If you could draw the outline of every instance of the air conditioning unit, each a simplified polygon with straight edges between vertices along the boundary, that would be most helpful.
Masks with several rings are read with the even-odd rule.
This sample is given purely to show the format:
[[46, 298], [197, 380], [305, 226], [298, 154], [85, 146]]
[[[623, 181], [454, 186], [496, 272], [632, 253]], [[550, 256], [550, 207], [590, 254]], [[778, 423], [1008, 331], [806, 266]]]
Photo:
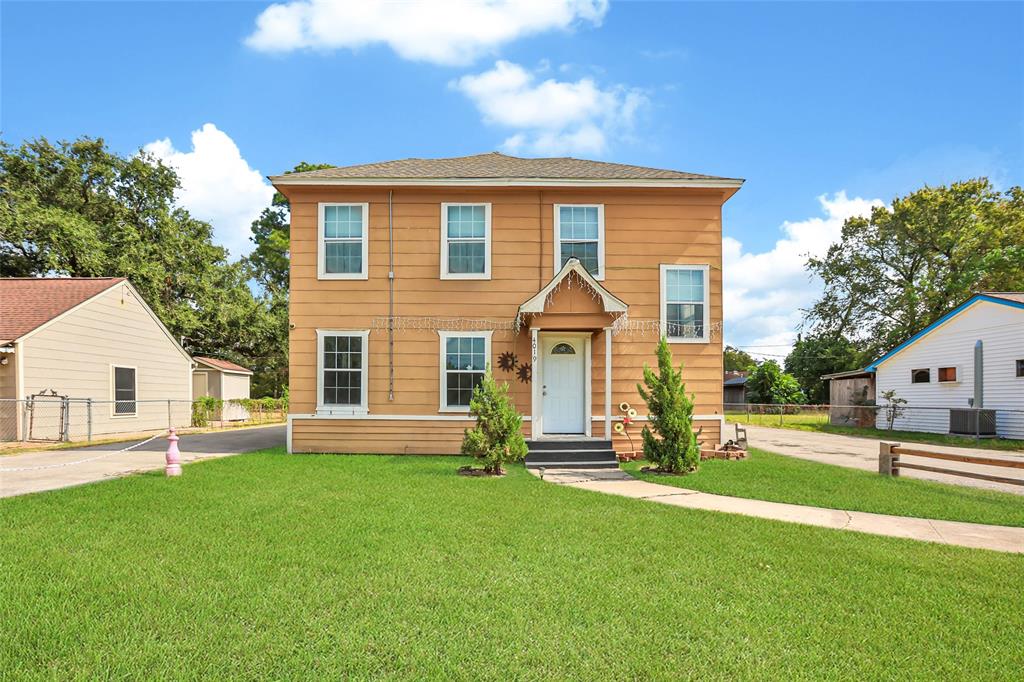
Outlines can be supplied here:
[[951, 409], [949, 417], [949, 430], [950, 434], [989, 436], [993, 438], [996, 434], [996, 415], [995, 410]]

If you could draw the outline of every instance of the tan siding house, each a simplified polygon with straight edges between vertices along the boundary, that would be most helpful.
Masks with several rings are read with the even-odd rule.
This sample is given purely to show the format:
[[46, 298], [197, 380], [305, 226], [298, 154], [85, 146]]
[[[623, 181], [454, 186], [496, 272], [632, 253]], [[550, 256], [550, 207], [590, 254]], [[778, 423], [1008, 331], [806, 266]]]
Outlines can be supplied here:
[[271, 178], [291, 205], [290, 388], [289, 448], [294, 452], [457, 453], [468, 418], [468, 396], [488, 363], [499, 381], [507, 381], [530, 440], [575, 437], [614, 440], [615, 449], [628, 449], [627, 440], [611, 431], [625, 401], [646, 416], [636, 390], [644, 363], [654, 364], [657, 338], [666, 333], [696, 405], [701, 441], [718, 442], [722, 424], [722, 205], [742, 185], [739, 180], [573, 159], [522, 159], [495, 153], [454, 159], [416, 159], [292, 174]]
[[[45, 392], [73, 398], [72, 419], [85, 424], [86, 410], [92, 410], [92, 436], [167, 428], [170, 409], [177, 424], [188, 422], [192, 361], [128, 281], [122, 278], [95, 278], [27, 279], [13, 278], [0, 280], [0, 357], [9, 360], [1, 369], [3, 397], [22, 399]], [[24, 434], [23, 404], [17, 414], [5, 409], [3, 431], [8, 435], [51, 438], [61, 430], [55, 416], [56, 404], [44, 411], [41, 398], [34, 422], [36, 433]], [[179, 401], [169, 408], [167, 401]], [[91, 408], [81, 401], [92, 401]]]
[[250, 382], [253, 371], [229, 361], [217, 358], [194, 356], [195, 367], [192, 377], [193, 385], [192, 390], [193, 398], [210, 397], [224, 401], [219, 418], [226, 421], [243, 420], [249, 418], [249, 413], [243, 406], [229, 401], [250, 398]]

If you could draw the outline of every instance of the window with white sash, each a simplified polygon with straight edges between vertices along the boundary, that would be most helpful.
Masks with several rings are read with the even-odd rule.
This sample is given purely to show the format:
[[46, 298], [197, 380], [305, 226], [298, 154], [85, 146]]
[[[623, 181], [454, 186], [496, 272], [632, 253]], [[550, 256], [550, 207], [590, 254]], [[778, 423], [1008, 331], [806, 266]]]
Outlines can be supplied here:
[[491, 204], [473, 204], [442, 203], [441, 248], [441, 279], [490, 279], [491, 267]]
[[468, 411], [473, 391], [482, 380], [490, 357], [491, 339], [491, 331], [456, 332], [440, 331], [440, 362], [441, 374], [440, 406], [442, 411]]
[[353, 413], [367, 411], [368, 331], [317, 330], [317, 371], [318, 385], [317, 412], [335, 412]]
[[318, 211], [318, 279], [368, 279], [368, 203], [320, 203]]
[[661, 328], [668, 341], [676, 343], [707, 343], [710, 339], [709, 269], [708, 265], [661, 265]]
[[555, 272], [561, 269], [570, 258], [577, 258], [596, 280], [604, 280], [605, 247], [604, 242], [604, 205], [570, 205], [556, 204], [554, 208], [555, 262]]

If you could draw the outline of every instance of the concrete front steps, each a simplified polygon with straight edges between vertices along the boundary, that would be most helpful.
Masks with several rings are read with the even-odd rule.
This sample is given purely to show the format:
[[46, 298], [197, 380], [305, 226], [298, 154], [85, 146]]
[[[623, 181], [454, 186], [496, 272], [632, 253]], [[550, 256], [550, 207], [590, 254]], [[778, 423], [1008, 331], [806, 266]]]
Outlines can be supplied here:
[[528, 452], [525, 462], [528, 468], [614, 469], [618, 469], [619, 464], [610, 440], [591, 439], [587, 438], [573, 439], [559, 439], [527, 440]]

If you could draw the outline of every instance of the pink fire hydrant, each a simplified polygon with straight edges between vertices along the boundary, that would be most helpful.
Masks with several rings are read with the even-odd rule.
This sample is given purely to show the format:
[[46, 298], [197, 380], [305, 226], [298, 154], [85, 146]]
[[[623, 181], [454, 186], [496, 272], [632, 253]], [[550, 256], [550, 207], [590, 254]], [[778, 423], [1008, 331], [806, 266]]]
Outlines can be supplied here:
[[171, 426], [168, 437], [169, 445], [166, 454], [166, 461], [165, 474], [168, 476], [180, 476], [182, 473], [180, 454], [177, 443], [179, 438], [176, 434], [175, 429]]

